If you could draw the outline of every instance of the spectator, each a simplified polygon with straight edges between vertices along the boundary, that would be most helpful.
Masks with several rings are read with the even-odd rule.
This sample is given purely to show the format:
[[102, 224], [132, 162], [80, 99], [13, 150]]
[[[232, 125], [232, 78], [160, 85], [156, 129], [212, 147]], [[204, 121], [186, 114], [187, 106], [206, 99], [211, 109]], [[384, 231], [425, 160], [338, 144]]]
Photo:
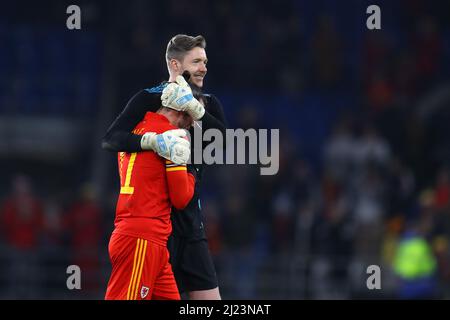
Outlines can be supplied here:
[[102, 243], [103, 234], [102, 219], [102, 212], [97, 200], [95, 191], [90, 183], [83, 185], [80, 191], [79, 196], [69, 208], [65, 218], [65, 228], [68, 232], [69, 236], [70, 256], [70, 261], [81, 268], [83, 275], [82, 288], [91, 294], [96, 292], [99, 286], [103, 286], [103, 283], [99, 283], [100, 261], [100, 247]]
[[2, 233], [7, 249], [7, 257], [8, 275], [7, 279], [9, 296], [18, 299], [25, 299], [30, 298], [38, 294], [41, 279], [39, 269], [39, 252], [41, 241], [43, 234], [43, 207], [41, 201], [33, 192], [31, 182], [27, 176], [20, 174], [13, 177], [11, 189], [12, 193], [2, 204], [0, 210], [0, 214]]

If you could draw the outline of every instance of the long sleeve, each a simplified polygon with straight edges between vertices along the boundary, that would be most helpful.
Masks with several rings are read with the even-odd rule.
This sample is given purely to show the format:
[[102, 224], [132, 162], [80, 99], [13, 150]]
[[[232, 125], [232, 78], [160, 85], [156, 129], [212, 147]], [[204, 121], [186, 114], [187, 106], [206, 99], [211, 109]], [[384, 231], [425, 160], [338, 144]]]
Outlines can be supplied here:
[[124, 109], [110, 126], [102, 140], [102, 148], [114, 152], [137, 152], [142, 151], [140, 143], [142, 135], [133, 134], [132, 131], [135, 127], [144, 117], [147, 111], [155, 112], [161, 107], [160, 99], [160, 95], [144, 90], [142, 90], [131, 98]]
[[195, 177], [190, 173], [188, 173], [186, 165], [178, 165], [166, 159], [166, 174], [168, 183], [169, 195], [170, 200], [172, 204], [175, 208], [179, 210], [184, 209], [188, 205], [194, 194], [195, 184]]

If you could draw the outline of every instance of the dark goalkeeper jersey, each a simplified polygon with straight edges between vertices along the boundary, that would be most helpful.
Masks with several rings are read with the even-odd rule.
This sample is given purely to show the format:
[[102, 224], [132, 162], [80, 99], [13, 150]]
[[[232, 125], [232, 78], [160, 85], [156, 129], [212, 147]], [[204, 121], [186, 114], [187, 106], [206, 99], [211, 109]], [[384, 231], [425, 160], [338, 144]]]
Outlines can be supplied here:
[[[161, 92], [168, 83], [164, 83], [156, 87], [142, 90], [131, 98], [124, 109], [110, 126], [102, 140], [102, 147], [110, 151], [117, 152], [137, 152], [142, 151], [140, 144], [141, 136], [131, 133], [135, 127], [144, 117], [147, 112], [156, 112], [161, 106]], [[184, 237], [195, 240], [205, 238], [205, 232], [203, 226], [203, 220], [199, 195], [203, 169], [203, 165], [188, 165], [188, 171], [196, 176], [194, 195], [187, 207], [180, 212], [173, 207], [171, 216], [172, 220], [173, 234], [177, 236]], [[225, 138], [226, 123], [222, 106], [218, 99], [212, 95], [204, 94], [206, 114], [201, 118], [203, 131], [212, 128], [220, 130]], [[191, 144], [192, 154], [195, 147], [195, 139], [192, 139]], [[191, 137], [193, 137], [193, 130], [191, 130]]]

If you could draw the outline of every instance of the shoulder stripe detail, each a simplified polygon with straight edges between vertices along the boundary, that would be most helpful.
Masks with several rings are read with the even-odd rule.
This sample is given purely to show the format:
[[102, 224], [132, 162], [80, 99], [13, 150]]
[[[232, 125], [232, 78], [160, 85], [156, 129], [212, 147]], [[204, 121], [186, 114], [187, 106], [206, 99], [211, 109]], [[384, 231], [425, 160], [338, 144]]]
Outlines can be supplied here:
[[178, 167], [178, 166], [182, 167], [186, 167], [186, 165], [180, 165], [173, 163], [171, 164], [166, 164], [166, 168], [173, 167]]
[[188, 168], [179, 166], [177, 167], [166, 168], [166, 172], [179, 171], [187, 171], [187, 169]]
[[149, 88], [143, 89], [149, 93], [161, 93], [163, 90], [167, 85], [167, 83], [163, 83], [159, 85], [151, 88]]

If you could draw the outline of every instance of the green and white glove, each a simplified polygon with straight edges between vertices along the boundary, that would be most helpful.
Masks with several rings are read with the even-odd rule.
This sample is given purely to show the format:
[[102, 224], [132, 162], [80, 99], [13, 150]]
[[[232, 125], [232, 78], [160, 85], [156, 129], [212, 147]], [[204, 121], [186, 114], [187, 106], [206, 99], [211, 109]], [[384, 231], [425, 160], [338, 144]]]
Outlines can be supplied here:
[[205, 112], [204, 106], [193, 96], [192, 91], [189, 85], [183, 77], [180, 75], [176, 77], [176, 82], [168, 84], [163, 90], [161, 96], [162, 106], [170, 108], [179, 111], [184, 111], [191, 115], [194, 120], [198, 120], [202, 118]]
[[186, 131], [182, 129], [175, 129], [173, 130], [169, 130], [160, 134], [157, 134], [153, 132], [149, 132], [145, 133], [141, 139], [141, 148], [144, 150], [151, 150], [155, 152], [162, 157], [180, 165], [185, 164], [189, 161], [191, 151], [190, 144], [186, 137]]

